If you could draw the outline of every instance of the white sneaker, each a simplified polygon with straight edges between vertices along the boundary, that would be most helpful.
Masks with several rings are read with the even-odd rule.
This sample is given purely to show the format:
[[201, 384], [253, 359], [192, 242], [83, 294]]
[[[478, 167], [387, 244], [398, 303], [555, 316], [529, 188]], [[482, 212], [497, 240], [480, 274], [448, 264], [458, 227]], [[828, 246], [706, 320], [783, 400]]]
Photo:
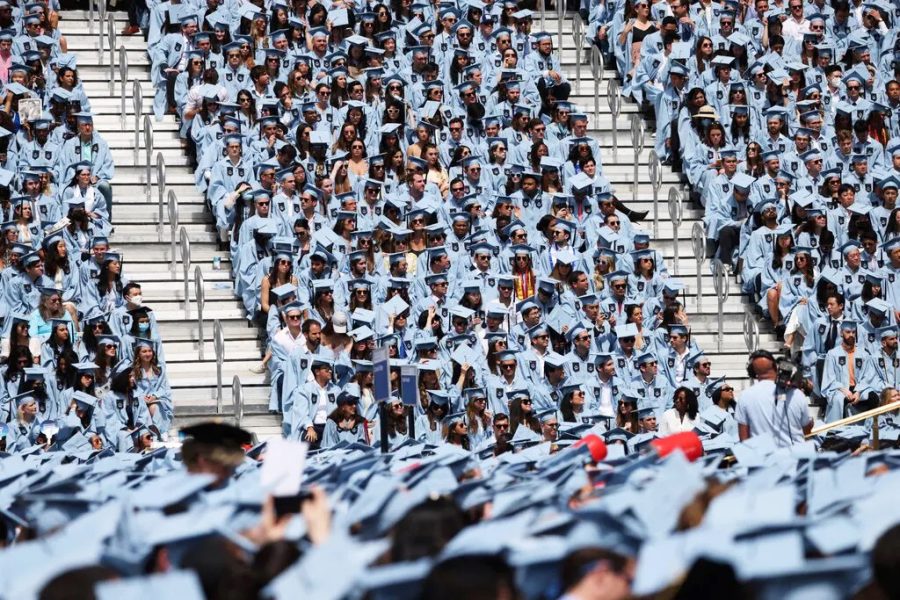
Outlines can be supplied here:
[[262, 362], [261, 362], [249, 368], [252, 373], [257, 374], [261, 374], [267, 371], [267, 366]]

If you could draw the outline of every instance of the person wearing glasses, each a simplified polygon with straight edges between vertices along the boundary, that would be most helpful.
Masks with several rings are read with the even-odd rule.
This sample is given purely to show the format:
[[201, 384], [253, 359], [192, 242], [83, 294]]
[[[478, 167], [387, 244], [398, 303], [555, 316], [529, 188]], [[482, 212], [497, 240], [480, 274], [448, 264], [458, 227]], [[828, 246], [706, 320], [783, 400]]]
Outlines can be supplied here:
[[285, 399], [284, 410], [286, 417], [283, 427], [289, 431], [288, 439], [305, 441], [310, 445], [310, 449], [318, 449], [322, 440], [328, 416], [338, 407], [337, 398], [341, 390], [332, 381], [334, 362], [324, 357], [316, 356], [312, 358], [310, 368], [312, 380], [302, 385], [299, 389], [287, 394]]
[[700, 409], [702, 411], [713, 405], [714, 401], [712, 397], [714, 386], [719, 380], [711, 378], [711, 361], [702, 350], [694, 350], [687, 358], [685, 362], [685, 367], [687, 374], [681, 385], [690, 388], [697, 396]]
[[673, 390], [665, 377], [659, 375], [658, 362], [657, 356], [651, 352], [645, 352], [637, 358], [636, 362], [638, 373], [631, 382], [642, 401], [641, 406], [649, 405], [654, 407], [659, 415], [672, 406]]

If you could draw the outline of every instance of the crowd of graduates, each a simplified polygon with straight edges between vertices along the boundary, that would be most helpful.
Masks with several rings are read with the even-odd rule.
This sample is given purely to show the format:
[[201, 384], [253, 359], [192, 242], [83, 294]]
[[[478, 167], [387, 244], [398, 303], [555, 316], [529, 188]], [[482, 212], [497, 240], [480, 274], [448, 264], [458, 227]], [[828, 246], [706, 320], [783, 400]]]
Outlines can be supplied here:
[[58, 28], [58, 14], [42, 1], [19, 6], [0, 1], [0, 76], [3, 86], [0, 115], [0, 269], [0, 451], [25, 453], [67, 446], [120, 451], [149, 447], [150, 441], [165, 439], [173, 413], [158, 329], [152, 310], [142, 304], [140, 283], [128, 279], [123, 272], [124, 256], [110, 247], [113, 164], [107, 143], [94, 129], [89, 100], [78, 77], [77, 55], [66, 52], [66, 43]]
[[[202, 6], [167, 2], [152, 7], [146, 20], [157, 116], [175, 112], [225, 248], [229, 248], [236, 292], [250, 319], [265, 329], [266, 353], [255, 372], [267, 372], [271, 385], [270, 412], [283, 415], [284, 435], [328, 448], [342, 440], [378, 444], [380, 420], [386, 420], [392, 449], [410, 438], [488, 452], [557, 437], [562, 429], [600, 424], [627, 437], [690, 430], [703, 414], [735, 434], [733, 388], [710, 376], [710, 362], [693, 340], [679, 295], [684, 285], [669, 276], [660, 254], [636, 223], [646, 216], [621, 204], [603, 173], [599, 143], [587, 135], [588, 117], [568, 100], [571, 91], [549, 33], [532, 30], [535, 6], [512, 2], [412, 3], [408, 6], [232, 3], [210, 0]], [[377, 347], [389, 347], [392, 407], [382, 416], [374, 397], [372, 352]], [[412, 407], [401, 405], [399, 368], [407, 363], [418, 367], [418, 396]]]
[[680, 168], [690, 182], [695, 202], [702, 206], [710, 250], [738, 277], [743, 291], [757, 301], [758, 309], [774, 326], [785, 347], [803, 366], [807, 390], [823, 409], [826, 422], [875, 406], [882, 391], [898, 383], [897, 320], [900, 315], [900, 208], [896, 207], [900, 178], [900, 45], [896, 25], [900, 12], [893, 3], [879, 1], [769, 0], [710, 2], [632, 0], [591, 5], [588, 38], [605, 52], [624, 80], [624, 90], [656, 118], [655, 149], [664, 162]]
[[[78, 180], [96, 191], [84, 238], [70, 228], [81, 212], [34, 230], [31, 250], [9, 243], [19, 271], [3, 272], [7, 405], [12, 408], [0, 445], [0, 597], [54, 600], [319, 598], [516, 600], [661, 598], [886, 599], [900, 596], [895, 452], [869, 450], [871, 432], [860, 424], [803, 440], [811, 424], [802, 390], [783, 390], [778, 362], [765, 351], [750, 355], [747, 373], [758, 382], [738, 398], [693, 340], [678, 281], [668, 276], [661, 256], [602, 174], [598, 143], [586, 136], [587, 118], [573, 105], [549, 36], [530, 32], [533, 6], [512, 3], [283, 5], [209, 1], [203, 6], [168, 1], [130, 8], [129, 34], [139, 25], [149, 37], [158, 116], [175, 111], [233, 268], [236, 293], [268, 339], [256, 372], [269, 371], [271, 412], [282, 414], [286, 439], [255, 443], [248, 432], [224, 423], [194, 424], [167, 439], [171, 410], [158, 325], [107, 239], [110, 203], [88, 173]], [[838, 316], [858, 308], [870, 319], [873, 299], [845, 298], [837, 266], [822, 310]], [[388, 348], [391, 398], [382, 412], [375, 403], [373, 349]], [[849, 364], [852, 393], [897, 401], [895, 388], [862, 383], [873, 361]], [[402, 366], [417, 366], [416, 405], [400, 395]], [[856, 328], [848, 317], [819, 335], [850, 345]], [[887, 414], [880, 421], [881, 444], [897, 445], [900, 428]], [[624, 33], [597, 28], [598, 42], [631, 37], [644, 23]], [[784, 251], [777, 197], [771, 245]], [[830, 353], [822, 365], [821, 387], [835, 375]], [[763, 233], [747, 233], [762, 257], [768, 250]], [[15, 181], [30, 172], [20, 151]], [[383, 424], [390, 452], [377, 449]], [[818, 297], [801, 304], [808, 319]], [[883, 318], [895, 318], [888, 294]], [[91, 123], [78, 107], [78, 128]], [[55, 419], [38, 413], [58, 406]]]

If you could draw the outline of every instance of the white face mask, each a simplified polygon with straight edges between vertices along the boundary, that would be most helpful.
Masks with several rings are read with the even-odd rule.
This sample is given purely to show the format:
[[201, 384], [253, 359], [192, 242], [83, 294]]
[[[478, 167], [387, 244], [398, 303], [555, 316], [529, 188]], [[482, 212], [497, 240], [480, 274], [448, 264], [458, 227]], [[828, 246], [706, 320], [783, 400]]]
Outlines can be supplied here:
[[837, 87], [839, 86], [841, 82], [841, 78], [839, 77], [832, 77], [830, 81], [831, 86], [833, 87]]
[[137, 306], [141, 306], [142, 302], [142, 296], [140, 295], [134, 295], [136, 296], [132, 296], [129, 300], [130, 303]]

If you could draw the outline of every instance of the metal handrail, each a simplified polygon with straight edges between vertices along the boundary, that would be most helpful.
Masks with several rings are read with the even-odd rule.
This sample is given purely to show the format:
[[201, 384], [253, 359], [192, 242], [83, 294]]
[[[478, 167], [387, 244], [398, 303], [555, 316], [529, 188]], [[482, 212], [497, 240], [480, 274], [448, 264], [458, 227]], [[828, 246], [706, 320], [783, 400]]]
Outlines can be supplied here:
[[648, 168], [652, 185], [654, 221], [653, 222], [653, 235], [654, 239], [658, 238], [659, 232], [659, 219], [658, 196], [662, 181], [661, 172], [661, 162], [654, 149], [649, 152], [648, 164]]
[[236, 426], [240, 427], [242, 422], [244, 406], [242, 392], [242, 385], [239, 376], [235, 375], [233, 379], [232, 388], [232, 396], [234, 412], [234, 418]]
[[161, 244], [163, 238], [164, 220], [164, 203], [166, 188], [166, 166], [163, 154], [157, 151], [156, 158], [156, 177], [157, 187], [158, 209], [158, 240]]
[[729, 290], [730, 284], [728, 275], [724, 264], [718, 259], [714, 259], [711, 263], [711, 268], [713, 276], [713, 283], [718, 302], [717, 323], [718, 327], [717, 346], [717, 351], [722, 352], [724, 338], [723, 323], [723, 313], [724, 305], [729, 296]]
[[[590, 59], [591, 71], [594, 82], [594, 111], [595, 121], [599, 119], [600, 88], [605, 74], [605, 66], [604, 59], [602, 54], [597, 46], [592, 46], [589, 61]], [[613, 107], [613, 101], [609, 95], [608, 101], [612, 112]], [[612, 93], [613, 87], [611, 79], [608, 90], [608, 94]], [[614, 118], [618, 116], [618, 112], [616, 110]], [[615, 131], [614, 133], [614, 141], [615, 139]]]
[[197, 307], [197, 314], [199, 350], [198, 359], [204, 361], [204, 347], [205, 341], [203, 323], [203, 312], [205, 304], [205, 293], [204, 280], [201, 267], [199, 265], [195, 267], [194, 276], [195, 299]]
[[215, 355], [217, 375], [216, 396], [216, 410], [217, 414], [221, 414], [222, 410], [222, 370], [224, 359], [225, 348], [223, 328], [219, 319], [215, 319], [213, 326], [213, 340]]
[[683, 217], [683, 194], [675, 186], [669, 189], [668, 198], [668, 211], [673, 227], [674, 257], [673, 272], [677, 275], [679, 271], [679, 241], [678, 230], [681, 224]]
[[134, 161], [136, 165], [139, 156], [140, 138], [140, 118], [142, 111], [142, 85], [138, 79], [134, 79], [132, 85], [133, 114], [134, 116]]
[[104, 42], [106, 38], [105, 32], [106, 18], [106, 13], [105, 0], [98, 0], [98, 7], [99, 15], [98, 24], [99, 28], [98, 33], [98, 50], [99, 54], [98, 59], [98, 64], [103, 65], [105, 47], [104, 46]]
[[636, 203], [637, 199], [639, 176], [639, 156], [644, 147], [644, 125], [640, 115], [635, 113], [631, 115], [630, 124], [632, 146], [634, 154], [633, 159], [633, 178], [632, 201]]
[[150, 115], [144, 115], [143, 122], [143, 132], [145, 155], [145, 201], [150, 203], [151, 199], [152, 156], [154, 136], [152, 121]]
[[[583, 44], [582, 40], [583, 30], [583, 21], [579, 13], [577, 11], [573, 13], [573, 36], [576, 58], [576, 88], [580, 91], [582, 59], [581, 57]], [[560, 53], [562, 50], [560, 47]]]
[[557, 24], [558, 33], [557, 38], [557, 50], [560, 55], [560, 60], [562, 59], [563, 41], [563, 23], [566, 12], [565, 0], [556, 0], [556, 11], [558, 23]]
[[95, 28], [95, 20], [96, 16], [95, 13], [94, 0], [88, 0], [88, 8], [89, 16], [88, 23], [89, 33], [93, 35]]
[[115, 76], [115, 63], [116, 41], [115, 18], [113, 13], [109, 13], [107, 19], [107, 36], [109, 44], [109, 75], [110, 79], [109, 84], [110, 96], [114, 96]]
[[612, 119], [612, 128], [613, 154], [617, 156], [618, 146], [617, 120], [621, 109], [621, 102], [620, 87], [616, 78], [612, 77], [609, 81], [607, 91], [607, 99]]
[[745, 310], [743, 325], [743, 333], [745, 344], [749, 353], [755, 352], [758, 349], [760, 337], [759, 325], [753, 313], [749, 310]]
[[878, 416], [900, 409], [900, 401], [898, 401], [878, 407], [823, 425], [813, 429], [805, 436], [807, 439], [821, 434], [830, 430], [863, 421], [869, 418], [873, 418], [872, 431], [873, 449], [878, 450], [880, 445]]
[[[124, 45], [119, 47], [119, 54], [118, 61], [120, 88], [120, 99], [121, 121], [122, 131], [126, 129], [127, 114], [126, 111], [126, 86], [129, 74], [127, 55]], [[111, 89], [113, 87], [111, 81]]]
[[186, 319], [190, 317], [189, 286], [189, 273], [191, 265], [191, 251], [189, 238], [186, 229], [182, 226], [179, 232], [179, 242], [183, 274], [184, 296], [184, 314]]
[[702, 269], [705, 258], [706, 238], [706, 230], [705, 225], [700, 221], [696, 221], [693, 226], [691, 235], [692, 241], [692, 246], [696, 262], [696, 275], [697, 283], [696, 296], [697, 310], [701, 310], [702, 298]]
[[170, 248], [171, 264], [170, 268], [172, 279], [176, 278], [176, 233], [179, 223], [178, 201], [174, 190], [168, 190], [168, 216], [170, 228]]

